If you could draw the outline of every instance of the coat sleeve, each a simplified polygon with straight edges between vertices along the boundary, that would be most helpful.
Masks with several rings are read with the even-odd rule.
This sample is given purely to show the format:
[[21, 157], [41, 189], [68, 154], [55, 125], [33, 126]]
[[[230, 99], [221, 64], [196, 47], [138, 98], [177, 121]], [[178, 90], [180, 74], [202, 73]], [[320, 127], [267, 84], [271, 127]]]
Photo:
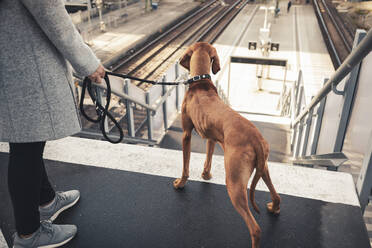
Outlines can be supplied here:
[[81, 76], [87, 76], [96, 71], [100, 64], [100, 62], [92, 51], [84, 42], [81, 36], [76, 29], [72, 21], [65, 8], [63, 0], [20, 0], [32, 15], [43, 31], [54, 45], [60, 52], [71, 64], [76, 72]]

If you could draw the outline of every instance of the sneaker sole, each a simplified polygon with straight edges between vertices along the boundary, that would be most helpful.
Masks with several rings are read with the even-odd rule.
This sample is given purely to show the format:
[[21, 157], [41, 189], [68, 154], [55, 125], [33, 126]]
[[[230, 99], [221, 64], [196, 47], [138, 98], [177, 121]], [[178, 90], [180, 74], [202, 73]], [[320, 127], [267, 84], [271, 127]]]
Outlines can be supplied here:
[[[59, 247], [67, 243], [72, 240], [75, 237], [76, 233], [75, 235], [69, 238], [68, 239], [56, 244], [53, 244], [44, 246], [40, 246], [37, 248], [52, 248]], [[15, 248], [15, 246], [12, 247]]]
[[[80, 198], [80, 195], [76, 200], [68, 205], [65, 206], [58, 210], [53, 216], [48, 219], [52, 222], [58, 217], [60, 213], [71, 207], [77, 203], [77, 202]], [[50, 247], [45, 247], [48, 248]]]
[[44, 246], [40, 246], [37, 248], [52, 248], [59, 247], [67, 243], [72, 240], [75, 236], [75, 235], [66, 240], [57, 244], [53, 244]]

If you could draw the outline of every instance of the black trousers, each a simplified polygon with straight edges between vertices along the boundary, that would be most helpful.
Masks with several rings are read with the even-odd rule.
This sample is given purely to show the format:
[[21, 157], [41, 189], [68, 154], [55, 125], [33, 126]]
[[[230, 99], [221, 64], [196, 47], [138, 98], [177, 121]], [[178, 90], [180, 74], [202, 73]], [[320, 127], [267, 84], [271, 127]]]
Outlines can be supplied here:
[[10, 152], [8, 172], [8, 183], [9, 191], [13, 207], [17, 233], [23, 235], [33, 234], [40, 226], [40, 221], [39, 206], [47, 203], [53, 200], [55, 196], [55, 192], [52, 187], [48, 179], [43, 160], [43, 153], [46, 142], [34, 142], [30, 143], [10, 143]]

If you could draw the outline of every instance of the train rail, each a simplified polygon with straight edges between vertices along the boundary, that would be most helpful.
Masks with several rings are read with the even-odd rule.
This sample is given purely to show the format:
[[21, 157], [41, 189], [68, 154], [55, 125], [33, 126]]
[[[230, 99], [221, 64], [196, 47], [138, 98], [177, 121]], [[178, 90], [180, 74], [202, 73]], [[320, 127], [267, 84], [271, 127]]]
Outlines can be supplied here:
[[337, 69], [350, 53], [352, 49], [352, 47], [354, 36], [352, 32], [352, 28], [349, 28], [350, 24], [344, 22], [341, 16], [340, 16], [330, 0], [314, 0], [314, 6], [315, 10], [321, 29], [324, 38], [332, 60], [334, 67]]
[[[216, 0], [208, 3], [198, 11], [193, 14], [173, 28], [129, 57], [113, 66], [114, 72], [123, 73], [142, 78], [156, 80], [167, 70], [168, 66], [176, 62], [180, 57], [189, 44], [199, 41], [204, 41], [213, 43], [218, 36], [231, 21], [247, 2], [242, 0], [234, 1], [230, 1], [232, 4], [221, 5], [220, 1]], [[151, 85], [146, 84], [139, 82], [135, 83], [146, 91]]]

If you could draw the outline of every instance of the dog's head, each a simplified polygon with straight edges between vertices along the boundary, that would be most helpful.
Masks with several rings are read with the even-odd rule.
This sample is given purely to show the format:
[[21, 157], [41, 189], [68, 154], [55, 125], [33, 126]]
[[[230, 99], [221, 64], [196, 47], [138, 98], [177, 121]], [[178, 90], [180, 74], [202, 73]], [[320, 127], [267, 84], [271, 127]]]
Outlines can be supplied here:
[[204, 58], [204, 60], [206, 56], [209, 56], [208, 61], [209, 61], [208, 70], [210, 70], [210, 64], [212, 64], [212, 70], [213, 74], [216, 74], [220, 69], [220, 63], [218, 55], [216, 50], [213, 46], [208, 43], [204, 42], [199, 42], [190, 46], [186, 51], [182, 57], [180, 61], [180, 64], [185, 68], [190, 71], [190, 64], [192, 60], [192, 55], [196, 55], [200, 57], [197, 59]]

